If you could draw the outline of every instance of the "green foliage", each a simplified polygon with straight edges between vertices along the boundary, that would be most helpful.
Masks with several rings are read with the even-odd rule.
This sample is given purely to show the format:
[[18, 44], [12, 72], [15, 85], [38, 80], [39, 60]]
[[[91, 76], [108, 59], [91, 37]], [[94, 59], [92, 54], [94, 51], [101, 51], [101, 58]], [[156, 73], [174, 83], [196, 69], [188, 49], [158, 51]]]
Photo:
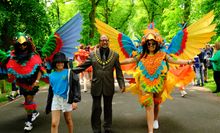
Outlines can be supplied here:
[[5, 63], [7, 60], [9, 56], [9, 53], [5, 52], [1, 50], [0, 51], [0, 61], [2, 64], [6, 64]]
[[210, 69], [208, 71], [208, 83], [205, 83], [205, 87], [211, 90], [212, 92], [216, 90], [216, 85], [213, 78], [213, 71], [214, 70]]
[[178, 16], [182, 16], [183, 14], [182, 10], [181, 8], [177, 8], [173, 9], [172, 6], [173, 6], [171, 3], [171, 9], [166, 9], [165, 8], [164, 13], [162, 17], [164, 21], [163, 21], [161, 26], [162, 26], [161, 34], [162, 34], [165, 39], [169, 42], [170, 42], [172, 38], [177, 32], [177, 31], [181, 29], [182, 28], [177, 25], [179, 24], [184, 20], [180, 17], [176, 17]]
[[[209, 11], [214, 10], [216, 15], [214, 21], [217, 25], [216, 31], [217, 35], [212, 40], [213, 44], [216, 40], [220, 40], [219, 34], [220, 19], [218, 14], [220, 14], [220, 2], [215, 0], [175, 0], [54, 0], [51, 2], [44, 3], [46, 0], [6, 0], [0, 3], [0, 37], [0, 47], [6, 44], [8, 45], [11, 42], [7, 39], [10, 38], [18, 31], [26, 32], [32, 36], [35, 44], [40, 46], [44, 45], [51, 31], [55, 31], [70, 19], [79, 11], [83, 17], [83, 31], [81, 32], [82, 38], [80, 42], [86, 45], [90, 44], [94, 45], [98, 43], [99, 35], [95, 29], [94, 37], [91, 39], [92, 25], [92, 18], [91, 14], [94, 10], [96, 12], [94, 17], [106, 22], [117, 30], [126, 34], [132, 38], [136, 36], [141, 37], [143, 36], [143, 32], [151, 21], [154, 22], [156, 27], [168, 43], [181, 27], [177, 26], [184, 21], [186, 17], [185, 4], [191, 5], [189, 9], [190, 13], [187, 23], [189, 25], [196, 21]], [[96, 8], [92, 9], [92, 1], [96, 3]]]
[[89, 16], [90, 11], [92, 10], [92, 6], [90, 1], [86, 0], [76, 0], [77, 6], [80, 12], [83, 17], [83, 29], [81, 33], [81, 35], [84, 37], [81, 39], [81, 43], [86, 45], [89, 44], [94, 44], [93, 39], [92, 37], [91, 39], [89, 34], [91, 30], [91, 24]]
[[[46, 34], [50, 33], [50, 26], [48, 22], [48, 20], [45, 9], [45, 5], [36, 0], [7, 0], [7, 1], [0, 3], [0, 16], [2, 16], [0, 20], [0, 31], [1, 35], [8, 38], [12, 38], [15, 34], [15, 33], [19, 31], [21, 32], [25, 32], [31, 35], [36, 45], [41, 45], [45, 42], [46, 38]], [[6, 40], [1, 40], [2, 41], [1, 43], [7, 46], [10, 41]]]
[[78, 12], [78, 7], [77, 9], [76, 3], [70, 0], [69, 1], [65, 0], [66, 1], [62, 0], [56, 0], [52, 3], [50, 3], [50, 4], [47, 8], [48, 15], [50, 22], [51, 28], [52, 26], [52, 31], [54, 32], [60, 27], [63, 25], [70, 19]]

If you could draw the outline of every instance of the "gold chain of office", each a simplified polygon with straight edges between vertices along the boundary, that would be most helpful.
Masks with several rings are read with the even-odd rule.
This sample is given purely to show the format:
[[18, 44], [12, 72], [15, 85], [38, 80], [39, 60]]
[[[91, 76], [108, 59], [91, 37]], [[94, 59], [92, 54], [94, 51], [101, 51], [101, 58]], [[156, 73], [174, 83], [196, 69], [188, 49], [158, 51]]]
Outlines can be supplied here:
[[100, 63], [102, 65], [106, 65], [113, 59], [114, 53], [115, 52], [111, 52], [111, 54], [110, 58], [105, 61], [102, 61], [98, 56], [96, 52], [95, 53], [95, 57], [98, 63]]

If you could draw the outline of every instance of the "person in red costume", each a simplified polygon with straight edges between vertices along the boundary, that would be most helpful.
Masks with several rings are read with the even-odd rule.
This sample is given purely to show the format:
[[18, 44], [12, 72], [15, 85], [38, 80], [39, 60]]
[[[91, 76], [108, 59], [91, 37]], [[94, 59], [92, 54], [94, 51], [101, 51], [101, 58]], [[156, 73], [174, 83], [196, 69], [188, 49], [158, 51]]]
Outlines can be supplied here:
[[27, 118], [25, 122], [24, 130], [30, 131], [33, 127], [33, 121], [39, 116], [39, 112], [37, 110], [37, 106], [35, 102], [34, 101], [34, 97], [37, 92], [38, 92], [39, 84], [38, 86], [43, 70], [44, 70], [42, 66], [42, 61], [38, 53], [36, 52], [35, 47], [32, 40], [30, 36], [25, 34], [25, 33], [18, 32], [14, 38], [13, 41], [14, 50], [12, 51], [11, 52], [7, 64], [6, 62], [6, 66], [8, 73], [8, 80], [12, 82], [16, 82], [16, 84], [20, 87], [20, 91], [23, 95], [25, 99], [24, 106], [25, 109], [27, 113]]
[[[78, 65], [79, 65], [85, 62], [86, 58], [87, 59], [89, 55], [89, 51], [88, 47], [87, 49], [83, 47], [83, 46], [82, 44], [79, 48], [78, 52], [75, 53], [75, 60], [77, 61]], [[83, 83], [83, 90], [81, 91], [86, 92], [88, 91], [87, 87], [88, 77], [89, 79], [88, 70], [92, 69], [90, 68], [88, 68], [88, 69], [80, 74], [80, 83]]]

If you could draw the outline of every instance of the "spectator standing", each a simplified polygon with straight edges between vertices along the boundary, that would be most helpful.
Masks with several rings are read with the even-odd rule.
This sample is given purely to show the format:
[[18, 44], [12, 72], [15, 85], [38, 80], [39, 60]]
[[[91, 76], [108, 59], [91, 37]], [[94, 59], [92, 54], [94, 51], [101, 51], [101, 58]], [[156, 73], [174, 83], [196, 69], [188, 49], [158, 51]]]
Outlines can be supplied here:
[[214, 80], [216, 84], [216, 90], [212, 93], [216, 93], [220, 92], [220, 42], [218, 42], [215, 44], [215, 48], [216, 52], [214, 54], [212, 58], [210, 58], [210, 60], [213, 66], [213, 74]]

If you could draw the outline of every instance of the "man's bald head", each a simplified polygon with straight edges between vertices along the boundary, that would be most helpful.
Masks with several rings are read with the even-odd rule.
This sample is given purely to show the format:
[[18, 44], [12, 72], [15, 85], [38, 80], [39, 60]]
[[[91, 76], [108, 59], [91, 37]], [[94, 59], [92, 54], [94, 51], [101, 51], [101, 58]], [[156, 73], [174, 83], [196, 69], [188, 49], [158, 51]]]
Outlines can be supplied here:
[[107, 36], [108, 35], [104, 35], [104, 34], [100, 36], [100, 41], [99, 39], [100, 45], [100, 47], [107, 48], [109, 45], [109, 40]]

